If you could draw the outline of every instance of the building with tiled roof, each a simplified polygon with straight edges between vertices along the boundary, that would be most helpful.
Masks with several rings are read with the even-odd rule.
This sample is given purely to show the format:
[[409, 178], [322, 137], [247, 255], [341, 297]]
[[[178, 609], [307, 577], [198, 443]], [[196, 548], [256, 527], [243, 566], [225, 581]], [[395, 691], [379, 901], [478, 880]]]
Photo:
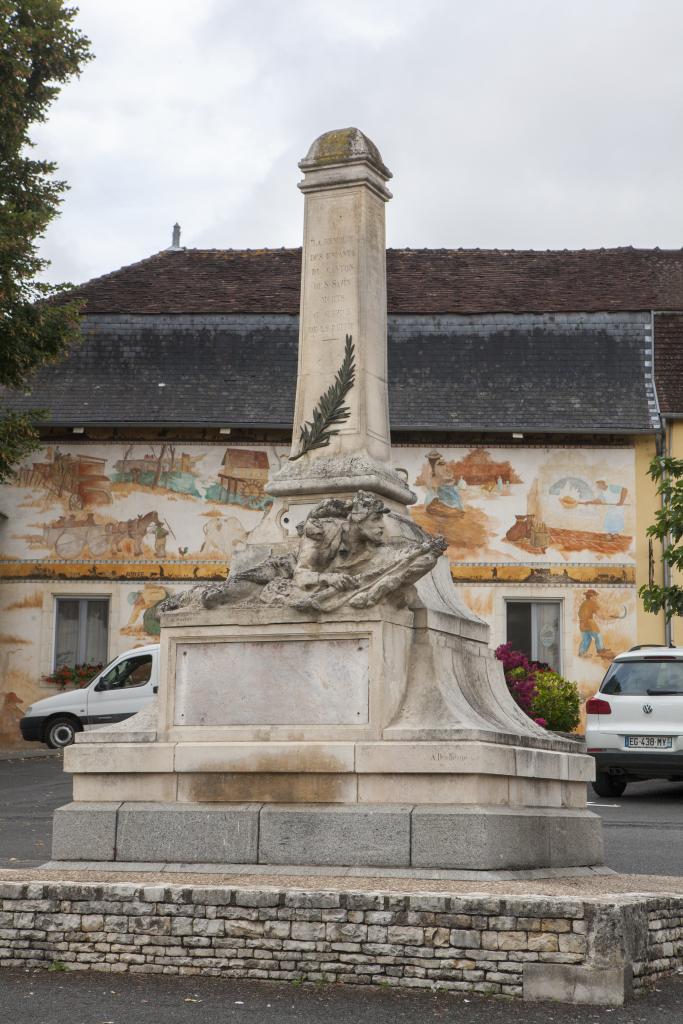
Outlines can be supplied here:
[[[543, 251], [465, 249], [387, 249], [388, 313], [428, 315], [445, 314], [614, 312], [683, 309], [683, 250], [638, 249], [625, 247], [611, 249]], [[151, 314], [270, 313], [299, 314], [301, 249], [205, 250], [171, 247], [139, 262], [90, 281], [73, 291], [86, 300], [88, 313]]]
[[[595, 690], [612, 655], [638, 641], [665, 641], [663, 622], [643, 612], [636, 588], [649, 577], [646, 531], [658, 503], [645, 469], [660, 445], [677, 446], [676, 419], [683, 416], [683, 252], [621, 248], [583, 251], [387, 250], [390, 417], [394, 459], [417, 495], [414, 518], [448, 540], [453, 576], [470, 608], [490, 621], [495, 644], [509, 641], [579, 682], [585, 696]], [[0, 600], [4, 613], [3, 634], [11, 639], [4, 685], [26, 703], [46, 693], [41, 677], [63, 663], [98, 661], [155, 637], [155, 606], [166, 594], [200, 579], [221, 578], [244, 540], [272, 540], [271, 505], [263, 481], [288, 453], [296, 378], [301, 250], [191, 250], [177, 246], [75, 288], [83, 303], [83, 340], [63, 362], [37, 372], [30, 395], [4, 395], [3, 402], [18, 410], [45, 408], [44, 449], [20, 466], [14, 482], [0, 490]], [[583, 629], [587, 594], [598, 594], [596, 630]]]
[[[653, 388], [650, 310], [656, 305], [683, 305], [683, 253], [618, 249], [580, 252], [506, 252], [478, 250], [388, 250], [387, 257], [391, 421], [395, 432], [436, 431], [603, 433], [649, 433], [658, 426]], [[47, 407], [52, 425], [69, 425], [75, 418], [88, 425], [229, 426], [239, 429], [290, 429], [295, 385], [301, 250], [297, 249], [229, 251], [176, 248], [84, 284], [73, 293], [85, 302], [84, 343], [60, 364], [37, 374], [31, 395], [12, 400], [15, 408]], [[279, 387], [274, 394], [264, 366], [277, 376]], [[542, 404], [532, 399], [537, 392], [545, 395]]]

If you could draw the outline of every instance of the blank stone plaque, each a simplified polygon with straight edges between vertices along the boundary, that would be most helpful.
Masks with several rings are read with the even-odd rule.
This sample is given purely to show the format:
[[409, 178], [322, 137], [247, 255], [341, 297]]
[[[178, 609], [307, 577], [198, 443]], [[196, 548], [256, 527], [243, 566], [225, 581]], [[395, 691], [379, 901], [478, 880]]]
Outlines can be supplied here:
[[177, 644], [174, 724], [192, 726], [294, 725], [363, 724], [368, 722], [369, 664], [368, 638], [316, 640], [262, 640]]

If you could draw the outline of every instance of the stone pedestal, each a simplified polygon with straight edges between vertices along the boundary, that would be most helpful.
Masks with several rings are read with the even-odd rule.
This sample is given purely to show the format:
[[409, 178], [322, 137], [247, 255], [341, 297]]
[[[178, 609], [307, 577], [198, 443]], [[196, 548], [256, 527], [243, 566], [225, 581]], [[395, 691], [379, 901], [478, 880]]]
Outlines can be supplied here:
[[585, 810], [586, 781], [591, 778], [593, 762], [568, 741], [547, 736], [523, 715], [509, 697], [500, 666], [481, 638], [487, 628], [444, 611], [381, 608], [358, 614], [349, 609], [319, 617], [317, 621], [287, 609], [225, 609], [177, 612], [162, 632], [162, 680], [160, 700], [142, 732], [137, 721], [83, 735], [65, 753], [65, 768], [74, 774], [74, 799], [97, 807], [89, 839], [87, 811], [74, 829], [76, 803], [64, 811], [69, 825], [56, 830], [55, 858], [98, 860], [103, 814], [109, 814], [116, 860], [255, 863], [500, 870], [594, 865], [603, 860], [599, 819]]

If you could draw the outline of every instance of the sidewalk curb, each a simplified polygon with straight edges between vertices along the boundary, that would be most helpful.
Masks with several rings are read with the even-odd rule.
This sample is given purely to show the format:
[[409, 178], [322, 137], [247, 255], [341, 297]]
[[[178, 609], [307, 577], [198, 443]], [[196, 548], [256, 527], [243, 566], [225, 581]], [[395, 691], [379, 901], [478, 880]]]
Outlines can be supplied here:
[[5, 748], [0, 750], [0, 761], [11, 760], [57, 758], [61, 756], [62, 752], [58, 750], [43, 747], [36, 749], [27, 749], [19, 748], [15, 750]]

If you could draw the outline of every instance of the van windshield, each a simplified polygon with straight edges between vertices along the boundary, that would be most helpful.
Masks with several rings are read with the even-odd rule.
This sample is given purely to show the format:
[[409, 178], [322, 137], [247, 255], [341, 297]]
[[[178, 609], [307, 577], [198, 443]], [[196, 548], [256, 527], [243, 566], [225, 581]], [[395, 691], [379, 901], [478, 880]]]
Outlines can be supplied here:
[[613, 664], [608, 671], [601, 687], [601, 692], [605, 694], [643, 696], [683, 695], [683, 660], [649, 658], [640, 660], [636, 659]]
[[97, 686], [97, 690], [114, 690], [143, 685], [150, 680], [153, 660], [151, 655], [141, 655], [127, 658], [117, 663], [108, 671], [102, 675]]

